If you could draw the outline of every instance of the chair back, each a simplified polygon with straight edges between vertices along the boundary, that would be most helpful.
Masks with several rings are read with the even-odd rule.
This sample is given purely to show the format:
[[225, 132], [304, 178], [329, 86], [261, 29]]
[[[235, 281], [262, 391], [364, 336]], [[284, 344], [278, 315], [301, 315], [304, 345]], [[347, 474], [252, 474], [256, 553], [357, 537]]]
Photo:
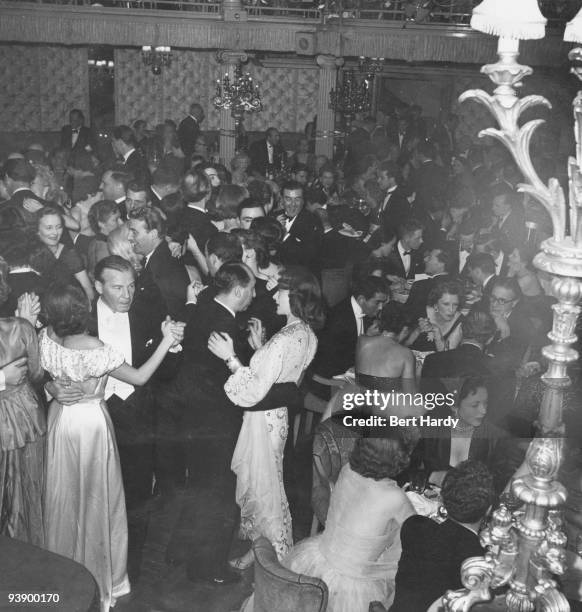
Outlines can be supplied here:
[[327, 585], [321, 580], [316, 578], [294, 573], [281, 565], [277, 558], [276, 552], [268, 539], [260, 536], [253, 544], [255, 560], [255, 587], [254, 612], [325, 612], [327, 608], [328, 596]]

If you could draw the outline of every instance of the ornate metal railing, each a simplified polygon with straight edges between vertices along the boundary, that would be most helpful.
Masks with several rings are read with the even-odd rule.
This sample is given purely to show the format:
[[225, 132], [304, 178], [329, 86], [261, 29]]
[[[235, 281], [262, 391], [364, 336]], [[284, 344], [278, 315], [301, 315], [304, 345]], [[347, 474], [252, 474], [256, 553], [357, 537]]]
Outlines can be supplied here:
[[[404, 28], [407, 24], [437, 24], [449, 26], [468, 26], [473, 8], [482, 0], [314, 0], [303, 2], [299, 0], [242, 0], [250, 18], [282, 18], [332, 21], [361, 20], [391, 22], [401, 22]], [[195, 0], [25, 0], [19, 4], [59, 5], [131, 9], [173, 10], [221, 14], [221, 2], [214, 0], [205, 1]], [[542, 11], [547, 19], [549, 27], [560, 27], [570, 20], [582, 6], [582, 0], [538, 0]], [[1, 6], [7, 0], [0, 0]]]

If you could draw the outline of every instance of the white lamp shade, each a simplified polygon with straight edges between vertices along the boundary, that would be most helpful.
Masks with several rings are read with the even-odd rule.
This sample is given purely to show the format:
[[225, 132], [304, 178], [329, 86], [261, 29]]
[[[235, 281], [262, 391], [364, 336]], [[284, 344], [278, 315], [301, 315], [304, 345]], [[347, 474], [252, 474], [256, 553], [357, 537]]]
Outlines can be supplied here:
[[577, 14], [566, 26], [564, 36], [564, 41], [578, 43], [582, 43], [582, 8]]
[[546, 19], [540, 11], [537, 0], [484, 0], [473, 10], [471, 24], [472, 29], [505, 38], [512, 38], [522, 40], [543, 38], [545, 34]]

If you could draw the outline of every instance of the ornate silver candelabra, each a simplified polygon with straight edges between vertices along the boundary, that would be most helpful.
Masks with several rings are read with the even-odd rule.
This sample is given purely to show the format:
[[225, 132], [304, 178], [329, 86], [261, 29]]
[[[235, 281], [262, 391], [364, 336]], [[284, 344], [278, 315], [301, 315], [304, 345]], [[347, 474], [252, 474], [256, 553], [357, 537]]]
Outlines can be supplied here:
[[[494, 512], [490, 525], [482, 534], [482, 542], [488, 551], [485, 556], [467, 559], [462, 566], [461, 576], [465, 589], [447, 593], [443, 599], [444, 609], [457, 612], [469, 610], [475, 603], [490, 601], [495, 588], [506, 587], [504, 606], [512, 612], [540, 611], [565, 612], [570, 609], [566, 597], [558, 590], [555, 577], [565, 572], [566, 535], [562, 529], [561, 507], [567, 498], [566, 488], [556, 480], [565, 448], [565, 434], [562, 416], [565, 390], [571, 384], [566, 368], [579, 357], [571, 345], [576, 341], [575, 324], [581, 310], [582, 284], [582, 91], [573, 102], [577, 156], [568, 160], [570, 209], [558, 180], [551, 178], [546, 186], [538, 176], [531, 161], [529, 148], [532, 135], [543, 121], [535, 120], [519, 125], [519, 119], [525, 110], [537, 105], [552, 106], [544, 97], [533, 95], [518, 99], [516, 90], [524, 77], [532, 73], [531, 68], [518, 64], [519, 39], [543, 37], [545, 22], [535, 0], [485, 0], [474, 11], [471, 25], [476, 29], [499, 35], [498, 62], [481, 68], [497, 86], [492, 96], [483, 90], [471, 90], [461, 94], [460, 101], [474, 100], [486, 106], [496, 119], [499, 127], [484, 130], [478, 135], [491, 137], [499, 141], [509, 150], [526, 180], [517, 189], [539, 201], [549, 213], [553, 226], [553, 236], [542, 243], [540, 252], [534, 259], [534, 266], [552, 275], [552, 295], [558, 300], [554, 306], [553, 327], [548, 337], [553, 343], [542, 350], [550, 365], [543, 377], [545, 388], [537, 423], [537, 437], [531, 443], [526, 456], [526, 474], [512, 481], [511, 494], [523, 503], [523, 510], [511, 513], [504, 504]], [[570, 59], [582, 59], [582, 48], [570, 52]], [[580, 78], [582, 71], [578, 69], [574, 71]]]
[[160, 75], [163, 67], [168, 67], [171, 65], [172, 57], [171, 47], [167, 46], [158, 46], [154, 47], [150, 46], [142, 46], [142, 60], [145, 65], [151, 67], [152, 73], [155, 75]]

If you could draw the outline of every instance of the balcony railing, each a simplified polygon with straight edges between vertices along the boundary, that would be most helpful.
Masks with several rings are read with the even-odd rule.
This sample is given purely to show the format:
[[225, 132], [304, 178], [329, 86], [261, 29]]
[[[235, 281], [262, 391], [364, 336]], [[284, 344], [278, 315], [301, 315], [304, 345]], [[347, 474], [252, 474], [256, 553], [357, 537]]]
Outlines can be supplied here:
[[[352, 20], [359, 20], [402, 23], [403, 27], [409, 24], [460, 26], [469, 26], [472, 9], [482, 0], [314, 0], [310, 1], [294, 0], [242, 0], [250, 18], [254, 20], [263, 18], [272, 19], [287, 19], [345, 23]], [[54, 5], [132, 9], [142, 9], [186, 11], [216, 15], [221, 14], [221, 2], [214, 0], [205, 1], [195, 0], [101, 0], [97, 3], [93, 0], [23, 0], [20, 5]], [[549, 27], [560, 27], [572, 18], [582, 6], [582, 0], [538, 0], [543, 13], [548, 19]], [[0, 0], [0, 5], [5, 3], [14, 6], [14, 1]]]

